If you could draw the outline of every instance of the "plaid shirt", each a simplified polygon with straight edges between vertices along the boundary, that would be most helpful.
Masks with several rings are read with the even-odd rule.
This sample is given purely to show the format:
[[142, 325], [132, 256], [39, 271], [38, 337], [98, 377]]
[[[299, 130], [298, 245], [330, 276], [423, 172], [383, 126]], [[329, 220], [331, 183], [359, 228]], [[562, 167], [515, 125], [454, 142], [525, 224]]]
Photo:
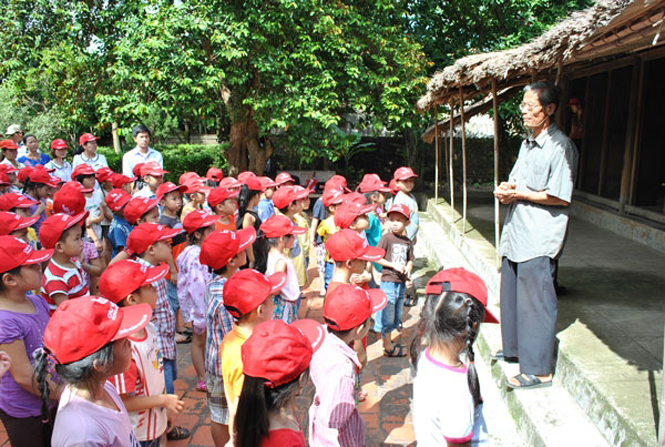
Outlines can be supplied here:
[[[176, 348], [175, 335], [176, 321], [175, 314], [169, 302], [167, 284], [164, 278], [152, 283], [157, 295], [156, 307], [153, 312], [151, 321], [157, 330], [157, 338], [160, 351], [165, 359], [172, 360], [176, 360]], [[137, 261], [148, 267], [154, 267], [152, 264], [140, 258], [136, 258]]]
[[207, 331], [206, 350], [206, 372], [222, 378], [222, 370], [220, 350], [221, 344], [225, 334], [232, 330], [233, 319], [224, 306], [223, 293], [224, 285], [228, 278], [219, 275], [213, 275], [209, 281], [208, 281], [204, 297], [207, 309], [206, 314]]

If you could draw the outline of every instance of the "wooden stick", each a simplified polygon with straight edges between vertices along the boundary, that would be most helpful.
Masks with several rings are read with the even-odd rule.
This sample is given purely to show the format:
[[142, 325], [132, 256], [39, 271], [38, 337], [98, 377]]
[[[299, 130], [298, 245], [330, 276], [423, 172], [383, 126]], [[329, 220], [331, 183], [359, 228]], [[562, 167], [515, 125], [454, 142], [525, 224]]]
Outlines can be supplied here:
[[460, 100], [461, 133], [462, 137], [462, 158], [463, 180], [463, 193], [462, 234], [465, 235], [466, 233], [467, 205], [467, 170], [466, 147], [465, 122], [463, 93], [461, 83], [459, 84]]
[[[496, 80], [492, 78], [493, 115], [494, 113], [494, 183], [495, 189], [499, 184], [499, 132], [500, 134], [499, 120], [498, 101], [496, 87]], [[494, 201], [494, 221], [495, 243], [497, 270], [501, 265], [501, 259], [499, 251], [500, 237], [500, 205], [498, 200], [495, 196]]]
[[[454, 135], [454, 130], [453, 121], [451, 118], [450, 123], [449, 135], [450, 141], [450, 145], [449, 149], [450, 153], [449, 160], [449, 172], [450, 194], [450, 204], [452, 212], [452, 218], [451, 222], [454, 226], [455, 218], [455, 213], [454, 190], [454, 169], [453, 165], [454, 153], [454, 143], [453, 139]], [[451, 100], [450, 105], [451, 117], [453, 114], [453, 103]]]

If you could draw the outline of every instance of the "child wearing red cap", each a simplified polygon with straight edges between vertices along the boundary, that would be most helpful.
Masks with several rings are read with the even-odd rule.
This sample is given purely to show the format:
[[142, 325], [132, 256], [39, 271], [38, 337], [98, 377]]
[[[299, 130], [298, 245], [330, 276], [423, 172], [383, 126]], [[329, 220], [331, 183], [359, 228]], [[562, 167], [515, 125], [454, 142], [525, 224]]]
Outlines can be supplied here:
[[[174, 394], [165, 394], [164, 367], [157, 343], [155, 327], [150, 323], [143, 329], [128, 337], [132, 351], [132, 360], [128, 370], [109, 379], [114, 385], [130, 415], [134, 432], [141, 443], [148, 443], [160, 439], [167, 430], [167, 411], [171, 414], [178, 414], [185, 404]], [[123, 260], [115, 263], [103, 273], [100, 283], [100, 291], [104, 297], [115, 303], [121, 308], [125, 309], [146, 303], [154, 310], [158, 297], [151, 283], [165, 277], [169, 269], [165, 263], [151, 269], [133, 260]]]
[[124, 190], [115, 188], [107, 194], [105, 201], [108, 207], [113, 213], [113, 219], [110, 226], [108, 235], [112, 250], [112, 259], [120, 252], [124, 251], [130, 233], [133, 227], [124, 217], [124, 211], [125, 207], [132, 198], [130, 194]]
[[259, 177], [263, 190], [259, 204], [257, 206], [257, 212], [261, 220], [264, 222], [269, 218], [275, 214], [275, 209], [272, 198], [276, 190], [277, 183], [267, 176]]
[[344, 284], [329, 293], [324, 304], [323, 317], [327, 324], [328, 334], [319, 350], [314, 354], [310, 367], [310, 372], [316, 391], [313, 403], [309, 410], [309, 444], [313, 446], [325, 445], [347, 447], [359, 447], [365, 445], [365, 424], [356, 407], [355, 395], [356, 377], [361, 366], [355, 351], [352, 346], [366, 336], [371, 326], [371, 315], [386, 306], [386, 295], [379, 289], [366, 290], [350, 284]]
[[[13, 359], [8, 373], [0, 381], [0, 417], [5, 427], [11, 446], [46, 446], [50, 444], [50, 435], [52, 424], [42, 424], [40, 398], [27, 390], [34, 386], [33, 377], [34, 362], [32, 353], [42, 345], [44, 329], [49, 319], [48, 305], [40, 297], [30, 294], [30, 290], [37, 289], [41, 280], [41, 270], [40, 263], [49, 259], [53, 250], [34, 251], [24, 242], [12, 236], [0, 236], [0, 348]], [[51, 401], [48, 405], [50, 413], [54, 405]]]
[[393, 204], [387, 214], [389, 231], [381, 239], [377, 247], [384, 249], [386, 253], [385, 258], [376, 262], [383, 267], [380, 287], [388, 297], [388, 305], [377, 317], [377, 324], [374, 331], [382, 333], [384, 355], [391, 357], [402, 357], [406, 355], [406, 350], [400, 343], [393, 343], [391, 332], [401, 326], [402, 313], [404, 305], [405, 288], [410, 285], [414, 257], [413, 250], [413, 243], [406, 235], [405, 227], [409, 224], [410, 212], [407, 206], [402, 204]]
[[425, 329], [417, 334], [411, 345], [411, 361], [416, 370], [413, 386], [413, 415], [415, 434], [418, 445], [443, 446], [452, 444], [489, 445], [489, 438], [483, 414], [483, 407], [478, 378], [475, 367], [473, 345], [482, 322], [493, 323], [499, 322], [487, 308], [487, 288], [480, 277], [462, 268], [454, 268], [441, 271], [432, 277], [425, 288], [427, 297], [422, 312], [419, 327]]
[[259, 230], [262, 221], [258, 215], [254, 210], [260, 200], [262, 189], [261, 182], [254, 176], [248, 176], [241, 188], [238, 198], [238, 213], [236, 217], [236, 228], [243, 229], [253, 227], [257, 230], [257, 239], [254, 243], [248, 250], [248, 267], [253, 268], [261, 272], [265, 272], [267, 259], [268, 249], [266, 239]]
[[238, 192], [221, 187], [216, 187], [209, 192], [207, 199], [208, 203], [213, 213], [218, 216], [218, 220], [215, 225], [215, 229], [219, 231], [223, 230], [234, 231], [236, 230], [235, 216], [234, 215], [237, 209], [237, 200]]
[[205, 369], [206, 317], [206, 308], [204, 298], [206, 284], [210, 277], [209, 268], [201, 263], [200, 258], [202, 244], [206, 237], [214, 231], [214, 227], [217, 217], [202, 210], [196, 210], [186, 215], [183, 226], [188, 236], [189, 243], [176, 260], [178, 270], [177, 287], [177, 297], [184, 322], [193, 324], [193, 337], [191, 351], [192, 361], [199, 380], [195, 389], [206, 392]]
[[147, 197], [133, 197], [127, 204], [124, 211], [125, 218], [131, 225], [139, 225], [146, 222], [155, 223], [159, 223], [160, 213], [158, 206], [159, 202], [157, 198], [152, 199]]
[[296, 406], [296, 397], [305, 386], [308, 378], [307, 371], [315, 350], [319, 348], [325, 337], [325, 331], [322, 325], [312, 320], [300, 320], [290, 325], [274, 320], [259, 324], [241, 348], [243, 363], [244, 383], [238, 406], [236, 421], [237, 432], [236, 445], [247, 447], [303, 447], [307, 446], [301, 426], [294, 413]]
[[73, 179], [84, 187], [81, 190], [86, 200], [85, 209], [89, 214], [86, 220], [86, 239], [94, 244], [98, 252], [103, 252], [103, 243], [101, 222], [107, 217], [112, 218], [112, 214], [106, 206], [101, 189], [97, 187], [97, 183], [94, 169], [89, 165], [82, 163], [74, 168], [72, 175]]
[[[265, 274], [270, 275], [280, 272], [285, 274], [288, 279], [278, 295], [273, 296], [274, 313], [272, 319], [278, 319], [290, 323], [297, 319], [301, 293], [297, 273], [290, 257], [284, 254], [292, 249], [297, 235], [306, 233], [306, 229], [297, 226], [285, 215], [275, 215], [262, 224], [260, 228], [266, 236], [269, 248]], [[290, 188], [285, 186], [279, 189]]]
[[273, 313], [273, 302], [272, 298], [286, 283], [286, 275], [282, 273], [277, 273], [267, 277], [254, 269], [245, 269], [237, 272], [230, 277], [224, 286], [224, 306], [234, 319], [233, 329], [225, 335], [221, 345], [222, 369], [222, 376], [229, 409], [229, 432], [232, 440], [235, 436], [234, 427], [234, 419], [243, 385], [243, 363], [241, 355], [241, 347], [251, 334], [255, 326], [264, 321], [271, 320]]
[[153, 198], [157, 197], [157, 189], [164, 181], [164, 175], [169, 172], [162, 169], [162, 164], [156, 161], [151, 161], [144, 164], [141, 168], [141, 177], [146, 186], [134, 193], [134, 197], [144, 197]]
[[47, 217], [46, 211], [47, 205], [47, 200], [51, 195], [51, 189], [57, 186], [54, 179], [46, 170], [43, 166], [39, 165], [29, 171], [23, 186], [24, 196], [38, 203], [30, 208], [31, 216], [39, 216], [38, 220], [33, 226], [38, 233], [42, 223]]
[[[323, 220], [319, 223], [316, 231], [321, 241], [321, 249], [317, 253], [317, 260], [319, 264], [322, 264], [324, 274], [323, 283], [324, 287], [322, 294], [327, 290], [331, 279], [334, 268], [334, 264], [329, 256], [325, 251], [324, 245], [329, 236], [335, 233], [339, 230], [335, 223], [334, 217], [338, 206], [342, 204], [344, 194], [343, 190], [334, 185], [328, 189], [328, 184], [321, 198], [323, 205], [327, 208], [328, 217]], [[323, 259], [319, 260], [320, 253], [323, 252]], [[321, 270], [321, 265], [319, 265], [319, 269]]]
[[54, 250], [53, 256], [44, 271], [41, 288], [42, 297], [46, 300], [52, 311], [65, 301], [83, 296], [88, 294], [88, 283], [85, 277], [85, 269], [90, 269], [90, 264], [84, 265], [77, 259], [81, 258], [83, 249], [82, 227], [87, 214], [86, 212], [73, 216], [62, 213], [55, 214], [45, 220], [39, 234], [41, 243], [44, 248]]
[[88, 296], [77, 300], [67, 302], [56, 311], [46, 327], [43, 348], [36, 352], [36, 371], [42, 396], [48, 396], [50, 387], [45, 379], [50, 361], [55, 362], [55, 370], [65, 386], [61, 394], [51, 442], [52, 447], [67, 447], [79, 445], [102, 446], [138, 446], [126, 409], [116, 390], [108, 379], [127, 370], [131, 361], [131, 346], [127, 337], [144, 328], [150, 321], [150, 307], [145, 304], [122, 309], [103, 297]]
[[186, 202], [181, 213], [181, 218], [183, 221], [189, 213], [195, 210], [202, 210], [205, 208], [206, 200], [206, 193], [208, 189], [205, 185], [203, 180], [199, 178], [191, 178], [183, 185], [186, 187], [185, 192]]
[[[25, 218], [30, 218], [32, 214], [29, 209], [34, 205], [37, 205], [38, 202], [32, 200], [25, 196], [25, 195], [13, 192], [10, 192], [0, 196], [0, 211], [13, 212]], [[39, 240], [36, 232], [34, 228], [31, 226], [27, 228], [28, 236], [28, 241], [25, 241], [30, 244], [33, 249], [37, 249], [39, 245]]]
[[207, 400], [211, 421], [211, 433], [216, 447], [222, 447], [229, 441], [229, 411], [222, 378], [222, 368], [220, 351], [223, 337], [233, 329], [233, 319], [224, 306], [224, 287], [227, 281], [240, 267], [246, 263], [246, 248], [252, 244], [256, 238], [256, 232], [253, 227], [238, 232], [226, 231], [215, 231], [205, 239], [201, 248], [201, 263], [208, 266], [212, 271], [212, 275], [206, 286], [204, 299], [207, 304], [206, 313], [206, 327], [207, 331], [206, 346], [206, 378]]
[[406, 234], [411, 241], [415, 243], [419, 227], [419, 223], [418, 204], [412, 192], [414, 187], [414, 179], [418, 177], [410, 167], [400, 167], [395, 170], [393, 178], [398, 189], [396, 194], [390, 205], [401, 204], [405, 205], [409, 208], [411, 217], [410, 221], [406, 229]]

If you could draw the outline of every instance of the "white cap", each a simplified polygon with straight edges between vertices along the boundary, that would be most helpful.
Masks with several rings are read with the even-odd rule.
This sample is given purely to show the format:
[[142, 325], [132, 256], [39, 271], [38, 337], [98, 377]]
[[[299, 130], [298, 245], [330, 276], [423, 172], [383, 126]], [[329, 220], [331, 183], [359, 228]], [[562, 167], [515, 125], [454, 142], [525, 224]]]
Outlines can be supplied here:
[[13, 124], [9, 126], [6, 131], [6, 135], [10, 136], [18, 132], [22, 132], [22, 129], [20, 125], [18, 124]]

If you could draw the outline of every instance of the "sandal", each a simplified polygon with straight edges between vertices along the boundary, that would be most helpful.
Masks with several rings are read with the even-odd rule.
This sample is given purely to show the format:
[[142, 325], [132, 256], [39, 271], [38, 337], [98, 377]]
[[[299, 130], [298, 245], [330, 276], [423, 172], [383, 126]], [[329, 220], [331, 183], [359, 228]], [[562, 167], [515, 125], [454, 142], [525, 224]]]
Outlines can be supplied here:
[[207, 386], [206, 381], [199, 381], [197, 384], [195, 389], [198, 391], [205, 392], [207, 392]]
[[520, 383], [517, 386], [508, 379], [506, 379], [506, 387], [513, 389], [532, 389], [548, 387], [552, 386], [552, 380], [544, 382], [535, 375], [525, 374], [522, 373], [512, 378]]
[[404, 346], [398, 343], [396, 343], [395, 345], [394, 343], [392, 350], [388, 351], [384, 349], [384, 351], [383, 355], [389, 357], [405, 357], [406, 355], [405, 351]]
[[167, 433], [167, 440], [181, 440], [189, 438], [191, 435], [190, 431], [186, 428], [177, 426], [173, 426]]
[[518, 357], [505, 357], [503, 351], [504, 350], [499, 350], [495, 352], [490, 354], [490, 358], [494, 361], [504, 361], [507, 363], [515, 364], [520, 362]]
[[407, 307], [412, 307], [416, 305], [418, 300], [416, 296], [408, 295], [410, 296], [407, 296], [404, 302], [404, 306]]
[[185, 335], [180, 333], [176, 333], [175, 338], [176, 343], [180, 344], [184, 344], [189, 343], [192, 341], [192, 335]]

